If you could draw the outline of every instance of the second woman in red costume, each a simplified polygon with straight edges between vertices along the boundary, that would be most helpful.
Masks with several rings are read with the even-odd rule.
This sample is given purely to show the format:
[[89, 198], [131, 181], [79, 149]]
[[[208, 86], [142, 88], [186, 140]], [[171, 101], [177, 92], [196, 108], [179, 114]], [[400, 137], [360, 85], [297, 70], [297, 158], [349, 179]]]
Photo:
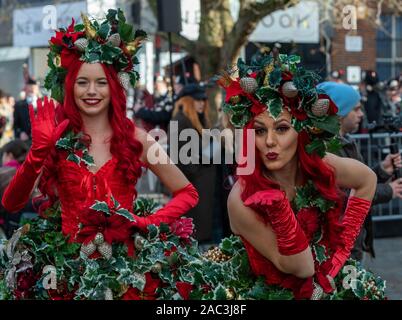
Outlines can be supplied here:
[[[355, 160], [337, 157], [329, 152], [336, 144], [336, 138], [339, 128], [336, 107], [329, 97], [315, 87], [318, 77], [298, 66], [300, 59], [296, 56], [287, 56], [274, 53], [254, 59], [251, 65], [238, 62], [239, 77], [235, 79], [227, 74], [220, 78], [219, 83], [226, 91], [226, 103], [224, 109], [231, 114], [232, 123], [239, 128], [244, 128], [244, 143], [252, 143], [246, 139], [247, 129], [255, 132], [255, 145], [251, 148], [255, 153], [255, 170], [250, 174], [240, 174], [229, 196], [228, 207], [232, 231], [242, 238], [248, 254], [251, 267], [255, 274], [264, 276], [268, 284], [281, 286], [292, 290], [295, 298], [320, 299], [326, 294], [332, 294], [337, 286], [333, 281], [347, 260], [370, 206], [376, 187], [376, 176], [368, 167]], [[341, 212], [342, 205], [340, 188], [349, 188], [353, 190], [348, 198], [345, 212]]]

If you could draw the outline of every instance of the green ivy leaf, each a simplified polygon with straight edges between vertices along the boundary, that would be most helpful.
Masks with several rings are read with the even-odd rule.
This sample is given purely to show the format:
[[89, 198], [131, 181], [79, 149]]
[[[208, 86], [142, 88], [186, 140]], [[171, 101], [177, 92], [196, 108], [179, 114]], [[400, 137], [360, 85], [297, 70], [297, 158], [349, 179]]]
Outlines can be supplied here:
[[88, 152], [84, 152], [83, 155], [84, 156], [80, 159], [84, 162], [85, 165], [89, 166], [93, 166], [95, 165], [93, 157], [91, 155], [90, 156]]
[[353, 292], [358, 298], [362, 299], [365, 295], [365, 291], [364, 286], [362, 282], [363, 281], [357, 280], [351, 280], [353, 281], [352, 283], [353, 285], [351, 287]]
[[94, 204], [89, 208], [96, 211], [106, 213], [104, 214], [110, 215], [110, 211], [108, 206], [106, 202], [102, 201], [95, 200], [95, 204]]

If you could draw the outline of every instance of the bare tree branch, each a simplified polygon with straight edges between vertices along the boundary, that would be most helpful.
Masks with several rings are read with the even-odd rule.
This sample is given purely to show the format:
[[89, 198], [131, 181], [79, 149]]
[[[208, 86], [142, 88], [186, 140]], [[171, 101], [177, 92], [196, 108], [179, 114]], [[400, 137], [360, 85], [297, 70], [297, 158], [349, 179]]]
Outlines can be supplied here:
[[297, 4], [299, 0], [268, 0], [259, 2], [248, 0], [240, 1], [240, 10], [239, 17], [231, 32], [225, 40], [221, 53], [221, 60], [223, 64], [233, 63], [235, 58], [239, 55], [240, 49], [247, 41], [249, 37], [255, 29], [260, 21], [262, 19], [269, 14], [277, 10]]

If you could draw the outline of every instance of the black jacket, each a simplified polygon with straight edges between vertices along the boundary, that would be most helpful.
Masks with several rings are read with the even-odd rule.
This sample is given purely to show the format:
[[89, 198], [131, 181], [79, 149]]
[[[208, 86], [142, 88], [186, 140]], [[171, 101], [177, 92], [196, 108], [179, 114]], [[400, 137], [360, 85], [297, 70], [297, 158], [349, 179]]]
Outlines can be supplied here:
[[20, 137], [21, 132], [23, 132], [27, 133], [30, 138], [31, 136], [31, 126], [30, 122], [28, 105], [27, 100], [21, 100], [16, 103], [14, 107], [14, 133], [16, 138]]

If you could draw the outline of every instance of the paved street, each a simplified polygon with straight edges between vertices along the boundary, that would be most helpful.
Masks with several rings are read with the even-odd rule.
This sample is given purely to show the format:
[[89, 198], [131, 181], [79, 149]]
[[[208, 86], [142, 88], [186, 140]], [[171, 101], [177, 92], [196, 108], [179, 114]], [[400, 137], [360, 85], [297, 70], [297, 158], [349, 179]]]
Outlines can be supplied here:
[[365, 267], [382, 277], [387, 283], [386, 294], [390, 300], [402, 300], [402, 236], [397, 238], [385, 238], [375, 239], [374, 246], [375, 244], [376, 258], [372, 259], [366, 256], [364, 263]]

